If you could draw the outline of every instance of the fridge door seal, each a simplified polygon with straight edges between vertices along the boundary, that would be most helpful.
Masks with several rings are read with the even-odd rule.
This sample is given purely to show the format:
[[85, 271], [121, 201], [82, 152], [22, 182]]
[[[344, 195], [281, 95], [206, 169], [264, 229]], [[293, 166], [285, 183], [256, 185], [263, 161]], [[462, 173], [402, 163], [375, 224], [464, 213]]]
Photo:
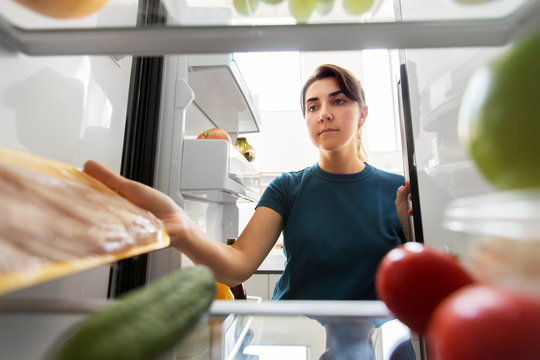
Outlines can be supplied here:
[[[160, 111], [163, 64], [163, 57], [138, 57], [133, 59], [132, 72], [130, 83], [129, 96], [122, 156], [121, 173], [126, 178], [140, 182], [150, 186], [154, 186], [154, 178], [157, 148]], [[146, 283], [147, 277], [148, 255], [144, 254], [116, 262], [111, 267], [109, 275], [108, 298], [117, 297]], [[138, 24], [145, 25], [155, 23], [162, 23], [166, 20], [165, 16], [147, 15], [147, 8], [160, 5], [159, 0], [144, 0], [139, 5]]]
[[422, 225], [421, 206], [419, 196], [419, 189], [415, 156], [414, 140], [412, 122], [412, 116], [410, 103], [409, 82], [407, 69], [405, 64], [400, 64], [400, 79], [398, 89], [400, 93], [400, 103], [402, 120], [401, 125], [403, 127], [402, 132], [404, 137], [403, 142], [406, 146], [406, 162], [405, 166], [406, 174], [410, 183], [412, 208], [413, 212], [411, 228], [412, 241], [424, 243]]

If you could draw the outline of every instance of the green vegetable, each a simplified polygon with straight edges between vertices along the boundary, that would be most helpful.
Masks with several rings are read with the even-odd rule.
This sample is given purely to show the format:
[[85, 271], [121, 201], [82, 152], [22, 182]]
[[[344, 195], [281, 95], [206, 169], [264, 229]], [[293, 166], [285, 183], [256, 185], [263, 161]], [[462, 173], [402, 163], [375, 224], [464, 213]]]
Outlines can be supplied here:
[[250, 15], [255, 12], [259, 4], [260, 0], [233, 0], [233, 4], [236, 11], [240, 14], [246, 16]]
[[368, 11], [373, 5], [375, 1], [376, 0], [343, 0], [343, 6], [347, 13], [351, 14], [356, 15], [362, 14]]
[[324, 15], [326, 15], [330, 13], [333, 8], [334, 4], [334, 0], [317, 0], [316, 6], [316, 10], [319, 14]]
[[463, 140], [472, 158], [483, 176], [498, 190], [507, 190], [540, 187], [540, 165], [539, 161], [540, 147], [540, 119], [538, 108], [540, 97], [540, 31], [520, 40], [485, 67], [478, 70], [471, 79], [463, 96], [458, 123], [460, 136]]
[[317, 2], [316, 0], [289, 0], [289, 9], [292, 16], [296, 19], [297, 23], [307, 23], [308, 20], [316, 6]]
[[142, 288], [132, 291], [109, 307], [88, 317], [81, 325], [78, 330], [61, 348], [55, 360], [149, 360], [155, 358], [175, 345], [198, 323], [202, 315], [207, 311], [215, 297], [215, 278], [208, 268], [199, 265], [178, 270]]

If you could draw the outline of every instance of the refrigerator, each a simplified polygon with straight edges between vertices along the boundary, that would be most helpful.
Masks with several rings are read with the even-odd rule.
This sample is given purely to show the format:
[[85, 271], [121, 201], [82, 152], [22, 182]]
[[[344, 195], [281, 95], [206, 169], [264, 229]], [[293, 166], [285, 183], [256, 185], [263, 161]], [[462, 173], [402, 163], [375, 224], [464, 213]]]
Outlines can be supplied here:
[[[138, 180], [170, 195], [217, 242], [237, 237], [240, 231], [240, 204], [256, 204], [262, 184], [257, 167], [239, 155], [227, 141], [215, 141], [209, 146], [193, 139], [203, 130], [215, 127], [226, 129], [232, 138], [264, 132], [257, 105], [236, 62], [234, 53], [272, 51], [331, 52], [368, 49], [390, 49], [395, 56], [390, 69], [402, 142], [404, 175], [411, 181], [412, 197], [411, 239], [465, 257], [467, 236], [443, 227], [445, 210], [454, 199], [496, 192], [480, 175], [458, 138], [456, 126], [461, 99], [472, 73], [524, 36], [540, 29], [540, 3], [535, 0], [494, 0], [475, 4], [454, 0], [377, 0], [357, 16], [345, 10], [344, 1], [335, 0], [331, 9], [315, 9], [307, 20], [294, 16], [287, 0], [275, 4], [253, 1], [248, 15], [240, 13], [233, 0], [111, 0], [96, 12], [77, 19], [59, 19], [42, 15], [11, 0], [3, 0], [0, 16], [0, 145], [81, 167], [87, 159], [94, 159], [131, 179]], [[104, 303], [190, 263], [175, 249], [161, 249], [1, 294], [0, 359], [43, 359], [58, 336]], [[212, 313], [259, 314], [345, 316], [373, 316], [387, 313], [377, 304], [368, 304], [361, 312], [340, 303], [321, 307], [275, 308], [276, 304], [258, 304], [243, 308], [235, 304], [217, 304]], [[231, 345], [226, 340], [220, 353], [224, 359], [239, 348], [237, 336]], [[415, 339], [416, 358], [425, 358], [421, 339]], [[299, 319], [290, 328], [306, 329], [310, 327]], [[379, 341], [378, 359], [389, 358]], [[162, 358], [173, 359], [178, 356], [173, 350]], [[315, 350], [306, 358], [319, 358]], [[244, 331], [242, 341], [250, 335]]]

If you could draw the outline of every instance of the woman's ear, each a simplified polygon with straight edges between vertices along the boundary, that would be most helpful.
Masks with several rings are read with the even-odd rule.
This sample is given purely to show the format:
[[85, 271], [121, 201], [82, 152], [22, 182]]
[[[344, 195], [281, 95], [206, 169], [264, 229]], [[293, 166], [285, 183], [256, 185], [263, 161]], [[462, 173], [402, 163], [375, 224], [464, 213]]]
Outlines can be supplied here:
[[358, 127], [364, 126], [363, 125], [366, 120], [368, 113], [368, 108], [369, 107], [365, 106], [361, 109], [360, 118], [358, 123]]

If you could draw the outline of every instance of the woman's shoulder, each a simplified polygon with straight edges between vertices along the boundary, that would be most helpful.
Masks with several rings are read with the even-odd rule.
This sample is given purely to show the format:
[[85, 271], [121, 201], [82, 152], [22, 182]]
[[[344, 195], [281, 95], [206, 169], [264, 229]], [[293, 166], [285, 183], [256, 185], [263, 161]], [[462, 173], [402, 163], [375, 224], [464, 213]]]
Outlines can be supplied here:
[[398, 172], [394, 172], [380, 169], [375, 167], [371, 165], [368, 165], [373, 169], [373, 173], [383, 181], [387, 181], [393, 184], [395, 183], [400, 185], [398, 186], [400, 186], [404, 183], [405, 179], [404, 175]]
[[308, 174], [312, 171], [313, 166], [298, 170], [282, 172], [278, 177], [277, 175], [276, 180], [287, 181], [298, 181]]
[[301, 170], [293, 171], [287, 171], [283, 172], [275, 177], [268, 185], [264, 192], [263, 196], [270, 196], [270, 194], [278, 194], [283, 197], [287, 198], [294, 197], [298, 192], [305, 174], [309, 171], [310, 167]]

